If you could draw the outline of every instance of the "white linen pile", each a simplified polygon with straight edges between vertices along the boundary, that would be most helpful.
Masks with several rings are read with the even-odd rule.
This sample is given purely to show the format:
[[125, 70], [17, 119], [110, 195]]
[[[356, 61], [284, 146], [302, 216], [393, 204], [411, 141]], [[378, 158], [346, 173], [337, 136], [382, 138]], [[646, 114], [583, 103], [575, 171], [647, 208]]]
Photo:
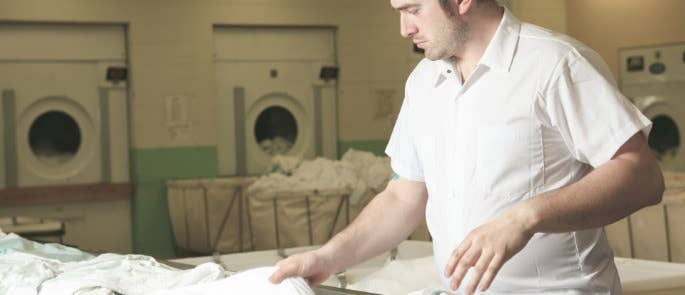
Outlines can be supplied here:
[[169, 289], [215, 281], [226, 276], [220, 266], [212, 263], [206, 263], [189, 270], [178, 270], [156, 262], [151, 256], [135, 255], [102, 254], [92, 259], [76, 262], [62, 262], [57, 260], [24, 253], [13, 253], [0, 256], [0, 294], [49, 294], [53, 295], [96, 294], [147, 294], [157, 290]]
[[[313, 292], [302, 278], [290, 278], [277, 286], [267, 281], [274, 268], [261, 268], [229, 275], [222, 267], [214, 263], [205, 263], [188, 270], [181, 270], [159, 263], [152, 257], [141, 255], [122, 255], [109, 253], [96, 256], [92, 256], [77, 249], [55, 244], [42, 244], [29, 241], [14, 234], [5, 234], [0, 232], [0, 294], [35, 295], [45, 294], [56, 295], [67, 295], [152, 294], [156, 292], [161, 294], [246, 294], [244, 290], [268, 290], [267, 294], [313, 295]], [[82, 260], [75, 261], [75, 257], [82, 257]], [[250, 294], [259, 294], [251, 291]]]
[[276, 173], [271, 173], [261, 177], [248, 188], [248, 193], [252, 194], [260, 192], [284, 192], [308, 190], [349, 190], [351, 203], [355, 204], [369, 191], [381, 192], [392, 175], [389, 158], [376, 156], [370, 152], [349, 149], [339, 161], [322, 158], [304, 161], [296, 157], [277, 156], [272, 159], [272, 170]]

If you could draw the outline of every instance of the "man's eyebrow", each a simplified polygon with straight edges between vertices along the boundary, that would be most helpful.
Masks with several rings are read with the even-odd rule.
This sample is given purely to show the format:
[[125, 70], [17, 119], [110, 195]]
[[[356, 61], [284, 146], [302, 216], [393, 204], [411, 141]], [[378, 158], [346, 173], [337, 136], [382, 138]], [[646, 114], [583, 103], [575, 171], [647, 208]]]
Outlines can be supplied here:
[[393, 7], [394, 9], [398, 11], [402, 11], [407, 9], [412, 8], [419, 6], [420, 5], [415, 3], [411, 3], [409, 4], [405, 4], [398, 7]]

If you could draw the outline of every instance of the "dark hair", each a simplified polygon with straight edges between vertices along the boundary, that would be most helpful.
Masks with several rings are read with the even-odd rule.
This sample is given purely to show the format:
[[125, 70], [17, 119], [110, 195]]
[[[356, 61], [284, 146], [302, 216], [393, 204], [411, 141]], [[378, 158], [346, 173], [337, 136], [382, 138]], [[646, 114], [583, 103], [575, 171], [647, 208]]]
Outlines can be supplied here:
[[[451, 8], [449, 2], [453, 0], [438, 0], [441, 6], [447, 13], [451, 14], [455, 13], [449, 8]], [[480, 3], [485, 3], [489, 2], [491, 4], [496, 4], [496, 1], [494, 0], [475, 0]]]
[[438, 0], [441, 6], [446, 12], [450, 12], [449, 1], [451, 0]]

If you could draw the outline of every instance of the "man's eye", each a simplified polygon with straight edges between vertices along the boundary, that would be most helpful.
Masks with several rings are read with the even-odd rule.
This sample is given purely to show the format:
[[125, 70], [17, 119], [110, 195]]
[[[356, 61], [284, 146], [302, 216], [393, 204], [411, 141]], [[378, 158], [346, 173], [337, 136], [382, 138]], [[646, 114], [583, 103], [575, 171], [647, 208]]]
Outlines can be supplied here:
[[414, 15], [418, 14], [419, 10], [420, 9], [409, 9], [408, 12], [409, 13], [413, 15]]

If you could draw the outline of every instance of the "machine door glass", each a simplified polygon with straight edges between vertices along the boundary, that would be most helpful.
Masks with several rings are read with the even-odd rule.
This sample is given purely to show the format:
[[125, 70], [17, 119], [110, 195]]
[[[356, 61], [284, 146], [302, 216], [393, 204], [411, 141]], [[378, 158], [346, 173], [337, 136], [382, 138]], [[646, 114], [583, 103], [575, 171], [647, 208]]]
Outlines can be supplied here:
[[254, 128], [255, 137], [259, 145], [264, 152], [270, 155], [277, 155], [287, 153], [295, 143], [298, 135], [298, 127], [295, 118], [291, 112], [285, 108], [280, 106], [270, 106], [262, 111], [257, 118]]
[[653, 126], [648, 139], [648, 144], [658, 160], [664, 161], [675, 157], [680, 145], [680, 134], [677, 126], [675, 122], [671, 117], [664, 115], [657, 115], [651, 119], [653, 123]]
[[42, 162], [49, 165], [59, 165], [67, 162], [73, 158], [79, 150], [81, 143], [81, 131], [76, 121], [69, 115], [60, 111], [48, 111], [37, 117], [31, 125], [29, 133], [29, 144], [34, 155]]

